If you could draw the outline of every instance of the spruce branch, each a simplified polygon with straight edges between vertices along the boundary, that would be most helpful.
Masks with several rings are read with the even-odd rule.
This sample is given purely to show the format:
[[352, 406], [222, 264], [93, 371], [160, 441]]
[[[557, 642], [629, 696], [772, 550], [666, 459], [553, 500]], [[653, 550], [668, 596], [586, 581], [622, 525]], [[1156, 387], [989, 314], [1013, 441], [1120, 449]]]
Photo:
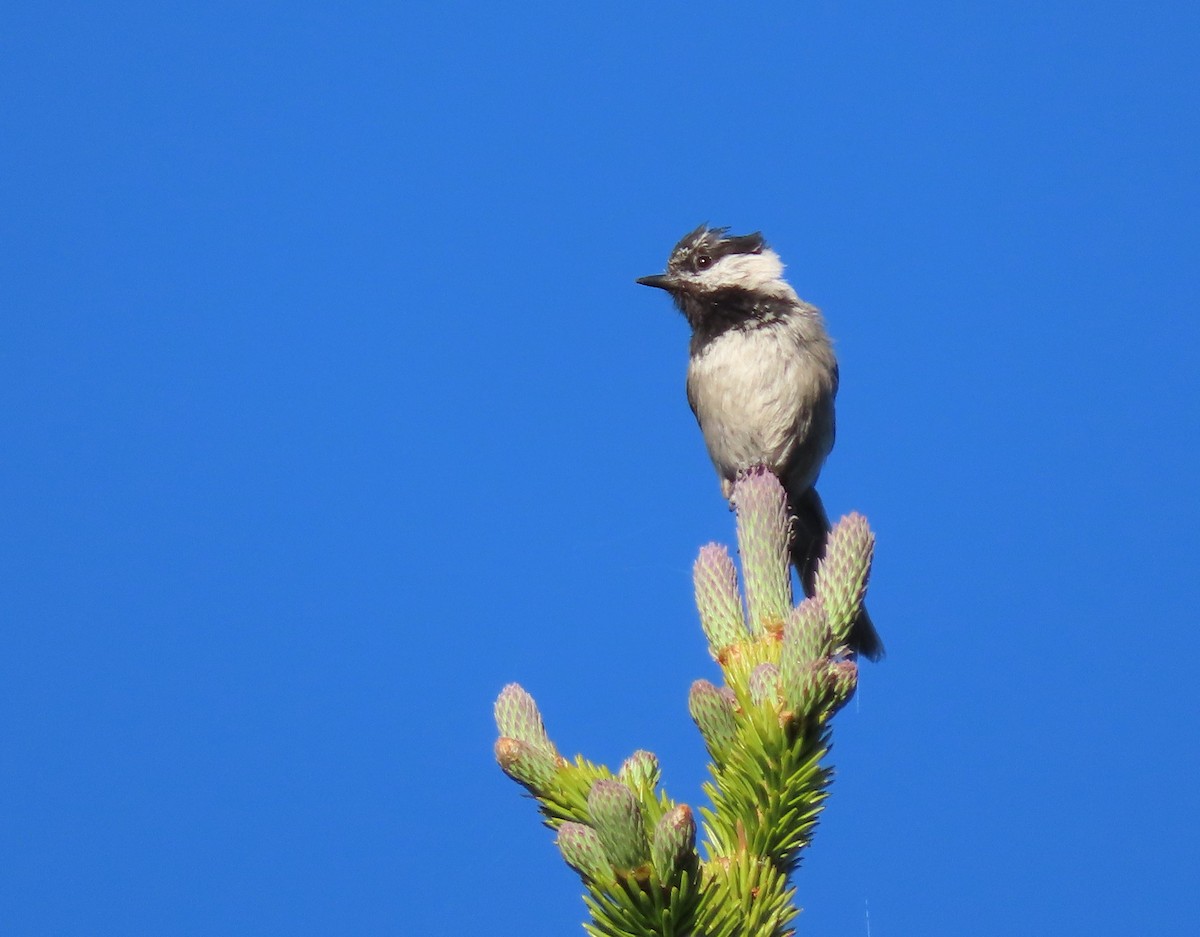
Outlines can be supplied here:
[[635, 751], [616, 772], [578, 756], [568, 762], [551, 741], [533, 697], [515, 683], [503, 688], [494, 710], [499, 734], [494, 753], [502, 769], [533, 796], [566, 862], [580, 874], [591, 920], [583, 926], [594, 937], [786, 937], [797, 914], [790, 878], [812, 838], [833, 774], [827, 763], [831, 718], [854, 695], [858, 677], [857, 665], [845, 642], [863, 601], [875, 540], [864, 518], [852, 513], [833, 527], [816, 578], [816, 594], [793, 607], [788, 562], [789, 517], [782, 485], [764, 468], [742, 473], [734, 487], [744, 604], [737, 571], [727, 549], [714, 543], [702, 548], [693, 569], [697, 609], [709, 650], [721, 669], [723, 685], [697, 679], [688, 692], [688, 710], [708, 748], [710, 779], [702, 786], [711, 805], [699, 807], [705, 859], [697, 851], [697, 817], [690, 806], [673, 802], [660, 787], [661, 772], [657, 757], [645, 750]]

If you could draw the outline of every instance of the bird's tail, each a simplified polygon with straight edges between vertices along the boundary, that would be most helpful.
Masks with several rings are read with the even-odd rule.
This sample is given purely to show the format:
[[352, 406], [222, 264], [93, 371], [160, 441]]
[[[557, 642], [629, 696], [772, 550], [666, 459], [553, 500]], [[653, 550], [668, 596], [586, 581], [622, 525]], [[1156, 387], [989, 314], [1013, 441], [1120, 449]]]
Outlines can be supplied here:
[[[821, 499], [815, 488], [810, 487], [796, 497], [789, 495], [789, 507], [794, 519], [791, 547], [792, 561], [797, 570], [805, 595], [814, 595], [817, 565], [824, 556], [830, 524]], [[849, 645], [853, 651], [872, 661], [878, 661], [885, 653], [882, 642], [864, 605], [850, 629]]]

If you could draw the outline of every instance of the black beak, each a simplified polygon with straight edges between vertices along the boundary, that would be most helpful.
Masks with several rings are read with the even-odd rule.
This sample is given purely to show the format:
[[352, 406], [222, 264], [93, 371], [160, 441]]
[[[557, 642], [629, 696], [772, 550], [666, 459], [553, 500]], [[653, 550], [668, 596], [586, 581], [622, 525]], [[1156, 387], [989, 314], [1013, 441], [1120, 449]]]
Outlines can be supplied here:
[[643, 276], [635, 281], [639, 284], [657, 288], [669, 291], [673, 291], [676, 287], [674, 279], [666, 275], [660, 275]]

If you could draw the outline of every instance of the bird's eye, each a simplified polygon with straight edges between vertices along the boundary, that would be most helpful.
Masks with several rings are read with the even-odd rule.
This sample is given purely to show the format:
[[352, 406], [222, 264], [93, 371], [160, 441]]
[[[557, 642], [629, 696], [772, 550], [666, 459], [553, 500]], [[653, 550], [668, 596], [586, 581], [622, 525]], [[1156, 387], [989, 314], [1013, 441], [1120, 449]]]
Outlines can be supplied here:
[[697, 257], [696, 262], [697, 267], [702, 270], [710, 266], [712, 262], [712, 258], [710, 256], [701, 254]]

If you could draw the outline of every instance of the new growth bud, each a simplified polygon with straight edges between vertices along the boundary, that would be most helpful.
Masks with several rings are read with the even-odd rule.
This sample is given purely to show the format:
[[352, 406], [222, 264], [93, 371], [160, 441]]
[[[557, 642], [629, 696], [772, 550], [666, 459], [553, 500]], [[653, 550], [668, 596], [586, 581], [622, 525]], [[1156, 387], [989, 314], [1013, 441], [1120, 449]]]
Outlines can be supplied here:
[[734, 703], [728, 694], [706, 680], [698, 680], [693, 683], [689, 693], [689, 712], [700, 731], [711, 756], [719, 764], [725, 760], [737, 737], [737, 724], [735, 718]]
[[831, 663], [828, 674], [828, 678], [834, 709], [840, 709], [853, 695], [857, 687], [858, 673], [858, 668], [855, 660], [842, 660]]
[[494, 706], [495, 721], [501, 736], [522, 741], [552, 754], [558, 754], [547, 733], [537, 706], [531, 695], [518, 684], [512, 683], [503, 688]]
[[780, 668], [771, 663], [765, 662], [757, 666], [750, 675], [749, 682], [749, 691], [752, 699], [757, 705], [773, 704], [777, 701], [780, 681]]
[[556, 842], [566, 862], [582, 875], [591, 880], [607, 881], [613, 878], [612, 868], [596, 830], [582, 823], [569, 821], [562, 824], [557, 835]]
[[864, 517], [856, 512], [842, 518], [833, 528], [829, 536], [825, 556], [818, 568], [816, 576], [816, 593], [822, 600], [830, 628], [838, 645], [845, 644], [851, 627], [862, 604], [873, 555], [874, 538]]
[[696, 824], [691, 809], [686, 805], [679, 805], [662, 816], [653, 833], [651, 848], [652, 865], [659, 881], [665, 884], [672, 881], [677, 871], [690, 867], [696, 858], [695, 848]]
[[727, 549], [722, 545], [711, 543], [702, 548], [694, 565], [693, 576], [696, 600], [703, 630], [714, 658], [721, 660], [723, 650], [747, 638], [741, 599], [739, 595], [736, 569]]
[[597, 780], [586, 798], [591, 823], [597, 832], [605, 853], [613, 865], [623, 871], [632, 871], [646, 862], [650, 856], [641, 808], [635, 795], [624, 783], [614, 780]]
[[633, 753], [622, 765], [618, 774], [619, 779], [626, 784], [640, 797], [652, 797], [661, 777], [661, 771], [657, 757], [649, 751], [640, 750]]
[[773, 628], [781, 628], [791, 603], [791, 585], [788, 547], [790, 523], [785, 492], [778, 478], [761, 464], [740, 474], [734, 486], [733, 500], [737, 514], [737, 538], [741, 555], [750, 630], [754, 635]]
[[502, 736], [495, 744], [495, 756], [503, 771], [512, 778], [536, 793], [543, 793], [548, 790], [558, 770], [559, 760], [556, 755], [521, 740]]
[[801, 663], [818, 660], [829, 656], [833, 650], [833, 638], [821, 599], [815, 596], [807, 599], [791, 610], [785, 627], [782, 651], [782, 659], [786, 668], [788, 660]]

